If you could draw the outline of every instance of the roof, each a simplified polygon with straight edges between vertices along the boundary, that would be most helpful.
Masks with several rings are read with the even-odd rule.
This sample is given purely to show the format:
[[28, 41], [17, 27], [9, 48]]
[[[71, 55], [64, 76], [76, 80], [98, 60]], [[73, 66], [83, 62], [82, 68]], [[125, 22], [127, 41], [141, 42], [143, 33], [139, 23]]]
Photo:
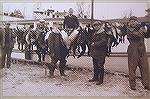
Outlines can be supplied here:
[[[129, 19], [130, 18], [124, 18], [120, 19], [112, 19], [104, 20], [94, 19], [93, 22], [98, 21], [105, 22], [109, 22], [113, 23], [114, 22], [123, 23], [127, 23]], [[15, 23], [17, 22], [18, 23], [30, 23], [37, 22], [41, 19], [35, 19], [33, 20], [16, 20], [10, 21], [8, 22]], [[65, 19], [63, 18], [46, 18], [43, 20], [48, 21], [62, 21]], [[91, 23], [91, 19], [79, 19], [79, 22], [82, 22], [83, 24], [87, 24]], [[146, 16], [144, 17], [138, 17], [138, 19], [140, 22], [144, 22], [147, 21], [147, 17]], [[7, 22], [5, 21], [0, 21], [1, 22]]]
[[57, 15], [60, 16], [66, 16], [67, 12], [55, 12], [56, 17]]
[[[121, 19], [115, 19], [105, 20], [106, 21], [114, 23], [113, 22], [123, 23], [127, 23], [129, 20], [129, 18], [123, 18]], [[143, 17], [138, 17], [138, 21], [143, 22], [147, 21], [147, 17], [145, 16]]]

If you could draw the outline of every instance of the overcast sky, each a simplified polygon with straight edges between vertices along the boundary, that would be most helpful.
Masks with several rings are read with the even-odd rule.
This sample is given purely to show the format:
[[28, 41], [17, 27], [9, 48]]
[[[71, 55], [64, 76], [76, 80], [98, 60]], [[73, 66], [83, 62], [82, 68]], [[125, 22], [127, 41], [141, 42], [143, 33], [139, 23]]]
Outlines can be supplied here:
[[[138, 16], [144, 16], [146, 14], [145, 9], [147, 9], [147, 2], [137, 2], [139, 3], [131, 2], [106, 2], [108, 3], [102, 2], [95, 2], [94, 5], [94, 18], [97, 19], [105, 19], [118, 18], [122, 18], [125, 14], [129, 14], [132, 9], [132, 11], [133, 15]], [[3, 10], [6, 11], [14, 11], [15, 9], [19, 9], [23, 12], [24, 12], [27, 18], [31, 18], [34, 7], [35, 9], [38, 6], [40, 6], [41, 9], [46, 9], [51, 8], [55, 10], [56, 11], [65, 11], [63, 10], [69, 11], [67, 10], [71, 7], [75, 10], [75, 14], [77, 10], [77, 3], [75, 2], [64, 2], [60, 1], [62, 2], [58, 2], [40, 3], [3, 3]], [[85, 13], [90, 13], [91, 7], [90, 9], [91, 5], [89, 2], [86, 2], [84, 3]]]

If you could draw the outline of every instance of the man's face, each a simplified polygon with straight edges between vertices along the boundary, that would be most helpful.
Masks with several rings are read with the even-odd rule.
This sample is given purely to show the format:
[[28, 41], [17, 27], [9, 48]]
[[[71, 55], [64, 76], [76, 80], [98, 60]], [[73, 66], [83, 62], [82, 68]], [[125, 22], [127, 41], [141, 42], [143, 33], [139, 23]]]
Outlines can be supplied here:
[[95, 30], [99, 30], [100, 29], [102, 25], [100, 24], [94, 24], [93, 26]]
[[138, 21], [136, 20], [130, 20], [129, 22], [129, 26], [134, 27], [136, 27], [138, 23]]
[[59, 31], [60, 30], [64, 29], [62, 28], [62, 24], [59, 24], [58, 27]]
[[73, 15], [73, 12], [69, 12], [69, 15]]
[[9, 28], [11, 26], [8, 24], [4, 27]]
[[69, 9], [69, 15], [72, 15], [73, 13], [73, 9]]

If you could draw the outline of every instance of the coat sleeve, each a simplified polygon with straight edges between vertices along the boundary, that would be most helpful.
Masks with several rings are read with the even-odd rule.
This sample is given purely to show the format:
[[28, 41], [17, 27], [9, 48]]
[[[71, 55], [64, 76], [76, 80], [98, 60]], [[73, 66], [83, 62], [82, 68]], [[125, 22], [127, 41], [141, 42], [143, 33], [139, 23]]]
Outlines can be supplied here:
[[0, 31], [0, 47], [3, 43], [3, 32], [1, 28]]
[[79, 21], [77, 17], [75, 17], [76, 23], [76, 28], [80, 27], [79, 26]]
[[63, 27], [65, 30], [66, 26], [66, 16], [63, 23]]
[[136, 38], [144, 38], [144, 29], [142, 28], [140, 28], [139, 31], [132, 31], [134, 32], [127, 34], [131, 37]]
[[54, 34], [52, 33], [50, 33], [48, 39], [48, 46], [50, 54], [54, 54]]
[[107, 35], [102, 35], [99, 41], [95, 41], [93, 46], [98, 47], [99, 47], [107, 45], [108, 41]]

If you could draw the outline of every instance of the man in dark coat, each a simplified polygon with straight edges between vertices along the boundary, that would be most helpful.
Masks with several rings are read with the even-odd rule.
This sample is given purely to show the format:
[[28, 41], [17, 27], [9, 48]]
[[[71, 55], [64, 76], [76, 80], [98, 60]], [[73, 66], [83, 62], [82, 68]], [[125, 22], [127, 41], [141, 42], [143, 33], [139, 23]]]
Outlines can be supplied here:
[[86, 25], [85, 29], [86, 37], [85, 35], [86, 38], [85, 43], [87, 44], [88, 50], [88, 55], [89, 55], [91, 47], [91, 43], [90, 45], [91, 41], [91, 39], [93, 32], [94, 32], [92, 27], [91, 27], [89, 23], [88, 25]]
[[105, 60], [107, 53], [107, 51], [108, 37], [105, 31], [101, 31], [102, 25], [102, 23], [98, 22], [96, 22], [93, 24], [95, 32], [93, 33], [91, 43], [91, 55], [93, 60], [94, 74], [93, 78], [88, 81], [91, 82], [97, 81], [96, 85], [101, 85], [103, 83], [104, 75], [104, 66]]
[[78, 28], [79, 27], [79, 23], [78, 18], [74, 15], [73, 14], [73, 9], [71, 7], [69, 10], [69, 15], [65, 16], [64, 23], [63, 24], [63, 28], [66, 29], [73, 29], [73, 30]]
[[51, 59], [51, 66], [49, 66], [50, 73], [50, 77], [54, 77], [54, 71], [56, 67], [56, 63], [59, 61], [60, 61], [59, 66], [60, 75], [62, 76], [66, 76], [64, 72], [65, 67], [66, 63], [66, 56], [68, 55], [68, 51], [66, 46], [65, 45], [63, 41], [62, 35], [60, 33], [62, 29], [62, 24], [59, 24], [59, 25], [56, 29], [54, 28], [53, 32], [49, 34], [48, 41], [48, 46]]
[[10, 68], [11, 64], [11, 57], [12, 49], [14, 48], [15, 38], [15, 34], [14, 34], [12, 29], [10, 27], [10, 23], [6, 23], [6, 25], [4, 29], [3, 30], [4, 35], [3, 48], [2, 61], [2, 63], [3, 61], [2, 66], [5, 67], [5, 62], [6, 56], [7, 54], [7, 59], [6, 64], [7, 68]]
[[145, 45], [144, 40], [144, 36], [146, 32], [146, 31], [145, 27], [139, 24], [138, 22], [138, 18], [134, 16], [130, 17], [126, 30], [126, 34], [123, 35], [127, 35], [127, 38], [130, 44], [129, 44], [127, 52], [128, 54], [128, 60], [129, 76], [129, 81], [130, 87], [132, 90], [136, 90], [136, 71], [138, 65], [141, 73], [141, 81], [145, 89], [150, 90], [149, 77], [149, 73], [148, 62], [147, 58]]
[[3, 67], [2, 65], [3, 63], [2, 57], [3, 51], [3, 40], [4, 42], [3, 37], [4, 37], [3, 33], [3, 29], [4, 28], [0, 27], [0, 69], [4, 68]]

